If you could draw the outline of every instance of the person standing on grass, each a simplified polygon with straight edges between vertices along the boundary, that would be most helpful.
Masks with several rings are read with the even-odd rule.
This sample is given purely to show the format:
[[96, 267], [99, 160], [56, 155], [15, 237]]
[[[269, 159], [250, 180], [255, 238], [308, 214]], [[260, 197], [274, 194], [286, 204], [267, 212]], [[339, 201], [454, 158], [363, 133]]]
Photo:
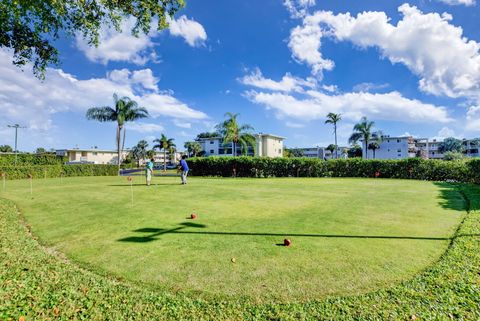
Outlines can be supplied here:
[[150, 186], [153, 173], [154, 161], [153, 157], [152, 159], [151, 159], [147, 162], [145, 170], [146, 178], [146, 185], [149, 186]]
[[188, 165], [186, 161], [186, 155], [182, 155], [182, 158], [180, 162], [181, 176], [182, 181], [182, 185], [188, 184], [187, 183], [187, 177], [189, 169]]

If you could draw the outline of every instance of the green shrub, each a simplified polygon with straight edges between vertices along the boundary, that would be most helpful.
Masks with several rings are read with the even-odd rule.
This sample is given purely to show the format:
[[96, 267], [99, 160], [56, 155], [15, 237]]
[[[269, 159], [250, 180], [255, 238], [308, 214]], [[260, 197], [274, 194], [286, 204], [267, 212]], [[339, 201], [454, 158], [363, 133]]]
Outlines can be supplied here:
[[[18, 154], [16, 164], [19, 166], [42, 165], [61, 165], [68, 161], [66, 157], [57, 156], [54, 154]], [[13, 166], [15, 163], [15, 154], [0, 154], [0, 166]]]
[[452, 180], [464, 182], [480, 182], [480, 160], [475, 159], [459, 161], [427, 160], [416, 158], [397, 160], [365, 160], [358, 158], [324, 161], [319, 159], [305, 158], [272, 158], [250, 157], [207, 157], [189, 159], [189, 165], [192, 175], [198, 176], [249, 177], [372, 177], [391, 178], [414, 179], [438, 181]]
[[43, 165], [21, 166], [0, 166], [0, 173], [4, 173], [7, 179], [22, 179], [27, 178], [30, 173], [33, 178], [50, 178], [63, 176], [67, 177], [80, 176], [114, 176], [118, 174], [118, 167], [114, 165], [78, 164], [80, 165]]

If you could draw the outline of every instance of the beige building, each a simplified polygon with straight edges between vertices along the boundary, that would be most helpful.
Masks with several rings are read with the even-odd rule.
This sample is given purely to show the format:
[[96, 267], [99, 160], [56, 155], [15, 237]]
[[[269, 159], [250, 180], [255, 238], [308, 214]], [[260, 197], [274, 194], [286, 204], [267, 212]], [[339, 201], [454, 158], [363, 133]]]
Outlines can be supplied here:
[[256, 135], [256, 156], [265, 157], [283, 157], [283, 153], [284, 147], [283, 145], [284, 137], [268, 134], [263, 134], [261, 133]]
[[[255, 156], [266, 157], [283, 157], [283, 151], [284, 147], [283, 145], [284, 137], [268, 134], [264, 134], [260, 133], [255, 135], [256, 143], [256, 147]], [[233, 143], [223, 144], [223, 139], [220, 137], [213, 137], [209, 138], [202, 138], [197, 141], [201, 145], [204, 156], [233, 156]], [[235, 145], [236, 156], [242, 155], [241, 146], [238, 144]], [[254, 156], [254, 149], [249, 146], [246, 154], [249, 156]]]
[[[98, 164], [118, 164], [117, 151], [110, 150], [90, 149], [64, 149], [62, 150], [56, 150], [56, 155], [61, 156], [65, 156], [68, 158], [67, 162], [72, 163]], [[129, 152], [127, 149], [122, 152], [122, 159], [125, 159]]]

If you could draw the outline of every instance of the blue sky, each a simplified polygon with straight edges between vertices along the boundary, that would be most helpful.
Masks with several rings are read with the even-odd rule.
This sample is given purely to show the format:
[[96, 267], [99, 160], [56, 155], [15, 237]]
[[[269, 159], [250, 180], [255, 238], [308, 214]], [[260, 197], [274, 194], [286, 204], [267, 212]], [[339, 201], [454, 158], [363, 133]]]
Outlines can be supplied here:
[[288, 147], [303, 147], [328, 144], [333, 141], [332, 128], [323, 123], [328, 112], [342, 113], [343, 119], [339, 126], [339, 143], [346, 144], [353, 125], [363, 116], [375, 121], [377, 129], [391, 135], [409, 134], [422, 137], [477, 137], [480, 130], [480, 9], [473, 0], [392, 1], [246, 0], [242, 1], [190, 0], [172, 23], [170, 29], [135, 38], [127, 30], [132, 21], [125, 21], [123, 34], [119, 34], [105, 27], [102, 33], [103, 41], [99, 48], [89, 48], [81, 38], [67, 38], [59, 40], [61, 65], [50, 67], [44, 83], [32, 76], [29, 66], [22, 71], [11, 65], [11, 53], [0, 49], [0, 144], [13, 144], [13, 130], [6, 128], [6, 124], [19, 123], [28, 127], [20, 131], [19, 150], [33, 151], [36, 147], [57, 148], [114, 148], [114, 125], [87, 121], [84, 116], [86, 109], [95, 106], [112, 105], [112, 94], [128, 95], [150, 111], [152, 117], [128, 126], [126, 146], [130, 147], [141, 139], [149, 141], [163, 133], [174, 138], [180, 148], [200, 132], [212, 130], [227, 111], [241, 113], [240, 122], [252, 124], [256, 131], [284, 136]]

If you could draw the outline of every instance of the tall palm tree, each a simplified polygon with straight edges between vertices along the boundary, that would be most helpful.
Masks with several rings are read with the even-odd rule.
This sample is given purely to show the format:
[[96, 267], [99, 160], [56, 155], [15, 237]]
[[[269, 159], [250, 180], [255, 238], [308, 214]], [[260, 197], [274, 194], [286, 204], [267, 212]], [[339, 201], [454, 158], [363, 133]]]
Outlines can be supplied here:
[[163, 134], [161, 134], [161, 138], [159, 140], [158, 138], [153, 141], [153, 142], [158, 144], [154, 145], [154, 149], [157, 148], [160, 150], [163, 150], [164, 156], [164, 171], [166, 171], [166, 155], [168, 150], [172, 147], [176, 147], [176, 146], [173, 141], [175, 140], [172, 138], [167, 138], [167, 136]]
[[198, 153], [200, 153], [202, 149], [200, 143], [196, 142], [186, 142], [184, 145], [184, 146], [187, 150], [188, 155], [196, 157]]
[[[362, 117], [361, 121], [354, 126], [353, 129], [354, 131], [350, 137], [349, 140], [350, 143], [353, 144], [357, 143], [359, 140], [363, 140], [365, 144], [365, 148], [367, 148], [372, 137], [372, 127], [373, 129], [375, 123], [372, 121], [368, 121], [366, 117]], [[365, 154], [367, 159], [368, 159], [368, 151], [367, 149]]]
[[334, 155], [334, 151], [337, 151], [338, 149], [338, 147], [336, 145], [332, 144], [331, 144], [327, 146], [326, 149], [326, 150], [330, 151], [332, 156]]
[[368, 144], [367, 148], [373, 151], [373, 159], [375, 159], [376, 150], [379, 149], [380, 149], [380, 145], [383, 141], [383, 133], [380, 131], [376, 131], [378, 132], [372, 133], [372, 142]]
[[335, 146], [337, 147], [335, 150], [335, 158], [338, 159], [338, 153], [337, 134], [337, 123], [342, 120], [341, 115], [342, 114], [338, 114], [332, 113], [330, 112], [326, 117], [325, 124], [333, 124], [334, 128]]
[[[120, 166], [122, 161], [121, 156], [121, 146], [124, 146], [126, 132], [124, 125], [126, 122], [133, 121], [143, 118], [147, 118], [149, 115], [148, 111], [143, 107], [139, 107], [136, 102], [127, 97], [119, 98], [116, 93], [113, 95], [115, 106], [114, 108], [107, 106], [89, 108], [86, 113], [86, 118], [90, 120], [96, 120], [102, 122], [117, 122], [116, 135], [116, 141], [118, 165], [118, 171], [120, 175]], [[122, 129], [123, 131], [123, 144], [122, 141]]]
[[227, 119], [221, 123], [216, 126], [217, 131], [220, 133], [223, 139], [223, 143], [224, 145], [232, 143], [232, 150], [233, 156], [237, 156], [236, 145], [239, 144], [242, 152], [246, 155], [250, 145], [255, 151], [256, 147], [256, 140], [254, 136], [251, 132], [254, 128], [249, 124], [239, 125], [237, 119], [239, 115], [238, 113], [236, 114], [228, 112], [224, 115]]

